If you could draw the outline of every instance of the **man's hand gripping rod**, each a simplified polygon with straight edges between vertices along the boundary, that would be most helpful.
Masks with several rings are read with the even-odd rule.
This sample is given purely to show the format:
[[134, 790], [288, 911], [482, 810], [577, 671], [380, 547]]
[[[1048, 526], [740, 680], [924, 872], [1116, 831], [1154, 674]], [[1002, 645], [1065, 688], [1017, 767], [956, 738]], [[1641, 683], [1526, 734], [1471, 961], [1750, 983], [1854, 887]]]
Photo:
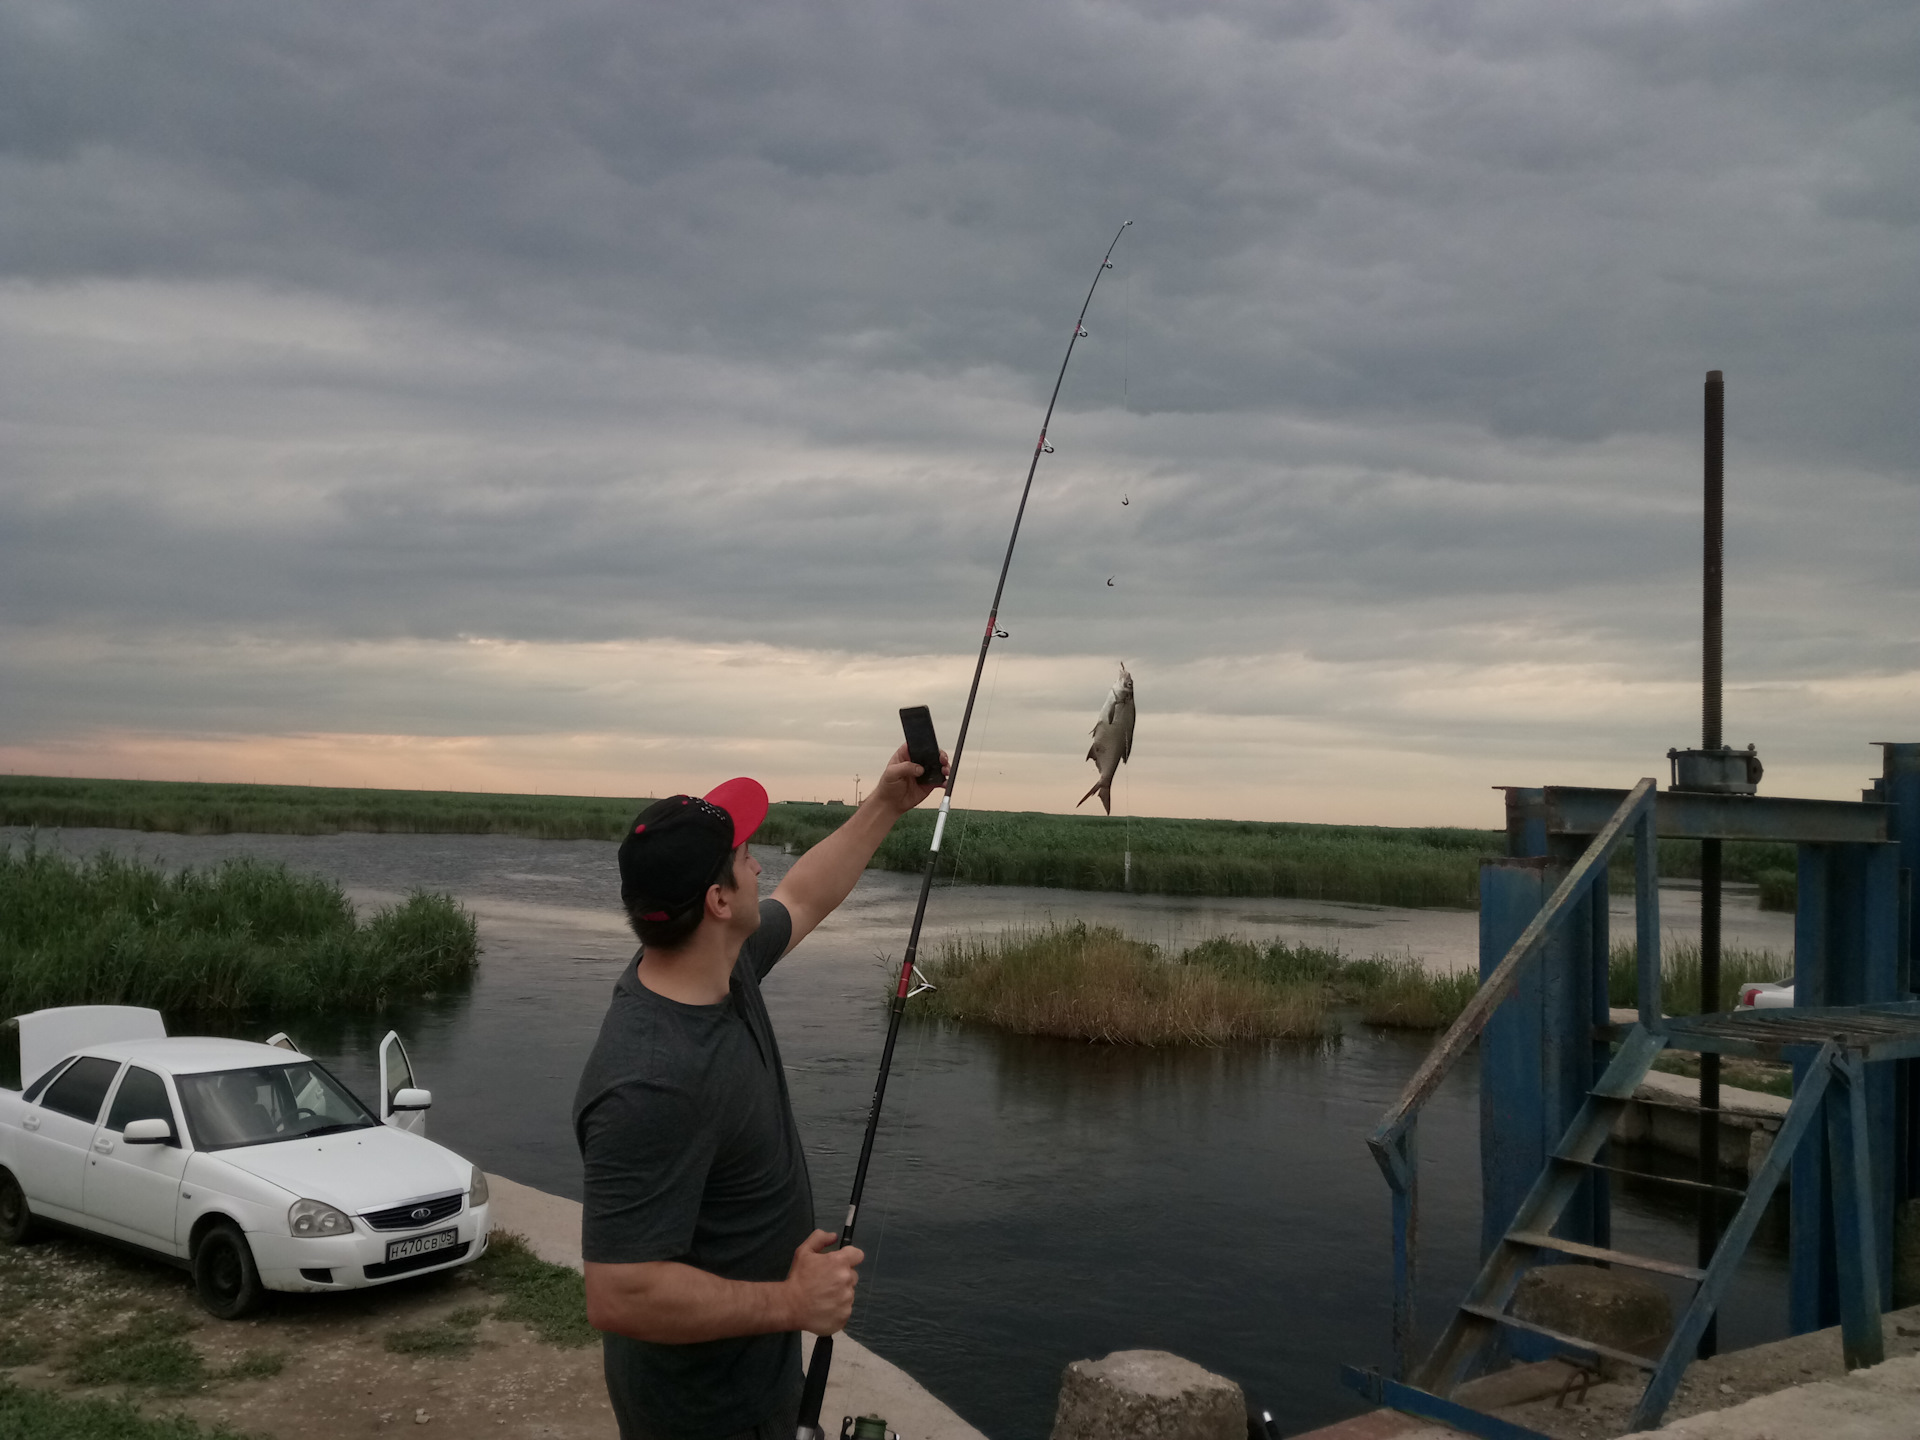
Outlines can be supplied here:
[[[896, 989], [889, 1005], [888, 1026], [849, 1203], [838, 1242], [842, 1248], [851, 1243], [867, 1176], [901, 1019], [913, 987], [918, 946], [939, 853], [987, 655], [996, 633], [998, 611], [1040, 457], [1053, 450], [1046, 437], [1075, 343], [1087, 334], [1083, 324], [1102, 273], [1112, 268], [1112, 254], [1124, 232], [1133, 222], [1129, 219], [1117, 231], [1090, 286], [1060, 368], [1033, 453], [993, 598], [956, 742], [953, 749]], [[832, 1355], [832, 1336], [821, 1336], [816, 1339], [802, 1394], [796, 1440], [824, 1440], [820, 1417]]]

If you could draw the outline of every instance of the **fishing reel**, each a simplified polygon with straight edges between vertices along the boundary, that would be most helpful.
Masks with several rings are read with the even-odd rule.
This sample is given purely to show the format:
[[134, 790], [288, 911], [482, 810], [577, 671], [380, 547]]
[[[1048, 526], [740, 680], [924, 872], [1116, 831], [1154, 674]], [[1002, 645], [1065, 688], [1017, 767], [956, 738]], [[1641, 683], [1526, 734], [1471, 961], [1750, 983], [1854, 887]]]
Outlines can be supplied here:
[[899, 1432], [889, 1430], [884, 1419], [874, 1414], [857, 1418], [850, 1416], [844, 1418], [839, 1440], [900, 1440]]

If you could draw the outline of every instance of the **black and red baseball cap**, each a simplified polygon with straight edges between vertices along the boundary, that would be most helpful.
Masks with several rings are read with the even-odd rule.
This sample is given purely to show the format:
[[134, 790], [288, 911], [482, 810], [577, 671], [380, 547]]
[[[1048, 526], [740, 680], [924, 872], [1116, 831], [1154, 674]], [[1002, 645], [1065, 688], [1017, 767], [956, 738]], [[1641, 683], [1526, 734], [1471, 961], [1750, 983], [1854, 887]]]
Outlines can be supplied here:
[[770, 808], [767, 792], [757, 780], [739, 776], [722, 783], [703, 797], [676, 795], [656, 802], [638, 815], [621, 842], [618, 854], [623, 902], [643, 920], [670, 920], [703, 901], [709, 887], [718, 882], [728, 856], [751, 836], [763, 822]]

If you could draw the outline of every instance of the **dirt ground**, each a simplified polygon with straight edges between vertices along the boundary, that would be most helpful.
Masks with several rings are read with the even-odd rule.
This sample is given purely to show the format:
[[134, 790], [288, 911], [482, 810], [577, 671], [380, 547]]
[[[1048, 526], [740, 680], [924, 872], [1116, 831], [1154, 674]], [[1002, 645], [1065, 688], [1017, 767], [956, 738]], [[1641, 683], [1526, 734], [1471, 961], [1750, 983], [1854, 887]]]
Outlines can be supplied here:
[[330, 1440], [339, 1437], [445, 1434], [578, 1440], [613, 1440], [617, 1433], [602, 1383], [599, 1346], [550, 1344], [527, 1325], [498, 1317], [503, 1298], [471, 1268], [334, 1295], [274, 1295], [265, 1314], [240, 1322], [220, 1322], [200, 1311], [186, 1273], [95, 1241], [59, 1235], [0, 1251], [0, 1373], [23, 1387], [128, 1399], [149, 1416], [183, 1413], [194, 1420], [276, 1440]]

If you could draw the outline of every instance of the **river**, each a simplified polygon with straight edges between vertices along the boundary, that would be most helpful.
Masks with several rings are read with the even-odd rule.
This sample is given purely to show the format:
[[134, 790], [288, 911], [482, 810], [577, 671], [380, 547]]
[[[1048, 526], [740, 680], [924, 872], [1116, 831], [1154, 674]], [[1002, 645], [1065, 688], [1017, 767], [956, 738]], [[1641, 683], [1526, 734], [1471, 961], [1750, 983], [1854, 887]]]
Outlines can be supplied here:
[[[1236, 1380], [1291, 1433], [1362, 1408], [1337, 1382], [1339, 1364], [1387, 1360], [1390, 1298], [1387, 1191], [1362, 1142], [1431, 1041], [1351, 1024], [1333, 1044], [1180, 1051], [1111, 1048], [910, 1024], [903, 1033], [859, 1235], [869, 1255], [851, 1332], [921, 1381], [994, 1440], [1045, 1435], [1063, 1365], [1121, 1348], [1168, 1348]], [[389, 1024], [400, 1031], [434, 1100], [430, 1133], [499, 1174], [578, 1199], [581, 1174], [567, 1119], [574, 1084], [632, 940], [619, 913], [612, 844], [471, 836], [189, 836], [78, 829], [38, 836], [73, 852], [136, 852], [168, 867], [252, 854], [337, 879], [363, 907], [418, 886], [451, 891], [479, 917], [484, 958], [472, 989], [379, 1018], [289, 1021], [296, 1038], [364, 1094], [373, 1093], [373, 1049]], [[869, 871], [847, 903], [771, 974], [766, 987], [811, 1165], [818, 1214], [830, 1220], [844, 1208], [885, 1022], [882, 1000], [909, 923], [916, 878]], [[929, 936], [1087, 919], [1175, 947], [1221, 932], [1337, 944], [1349, 954], [1410, 953], [1441, 969], [1477, 963], [1477, 916], [1288, 900], [1196, 900], [995, 887], [941, 886], [928, 909]], [[1422, 1120], [1422, 1325], [1431, 1338], [1472, 1276], [1478, 1233], [1477, 1088], [1471, 1064], [1441, 1088]], [[1784, 1233], [1773, 1224], [1751, 1250], [1722, 1318], [1722, 1345], [1739, 1346], [1785, 1335]], [[1688, 1258], [1688, 1211], [1651, 1186], [1616, 1192], [1616, 1240], [1627, 1248]], [[1790, 950], [1792, 922], [1734, 898], [1727, 943]], [[1698, 905], [1684, 890], [1662, 895], [1669, 932], [1685, 934]], [[790, 860], [773, 849], [758, 849], [769, 891]], [[1615, 899], [1615, 934], [1631, 934], [1631, 898]]]

